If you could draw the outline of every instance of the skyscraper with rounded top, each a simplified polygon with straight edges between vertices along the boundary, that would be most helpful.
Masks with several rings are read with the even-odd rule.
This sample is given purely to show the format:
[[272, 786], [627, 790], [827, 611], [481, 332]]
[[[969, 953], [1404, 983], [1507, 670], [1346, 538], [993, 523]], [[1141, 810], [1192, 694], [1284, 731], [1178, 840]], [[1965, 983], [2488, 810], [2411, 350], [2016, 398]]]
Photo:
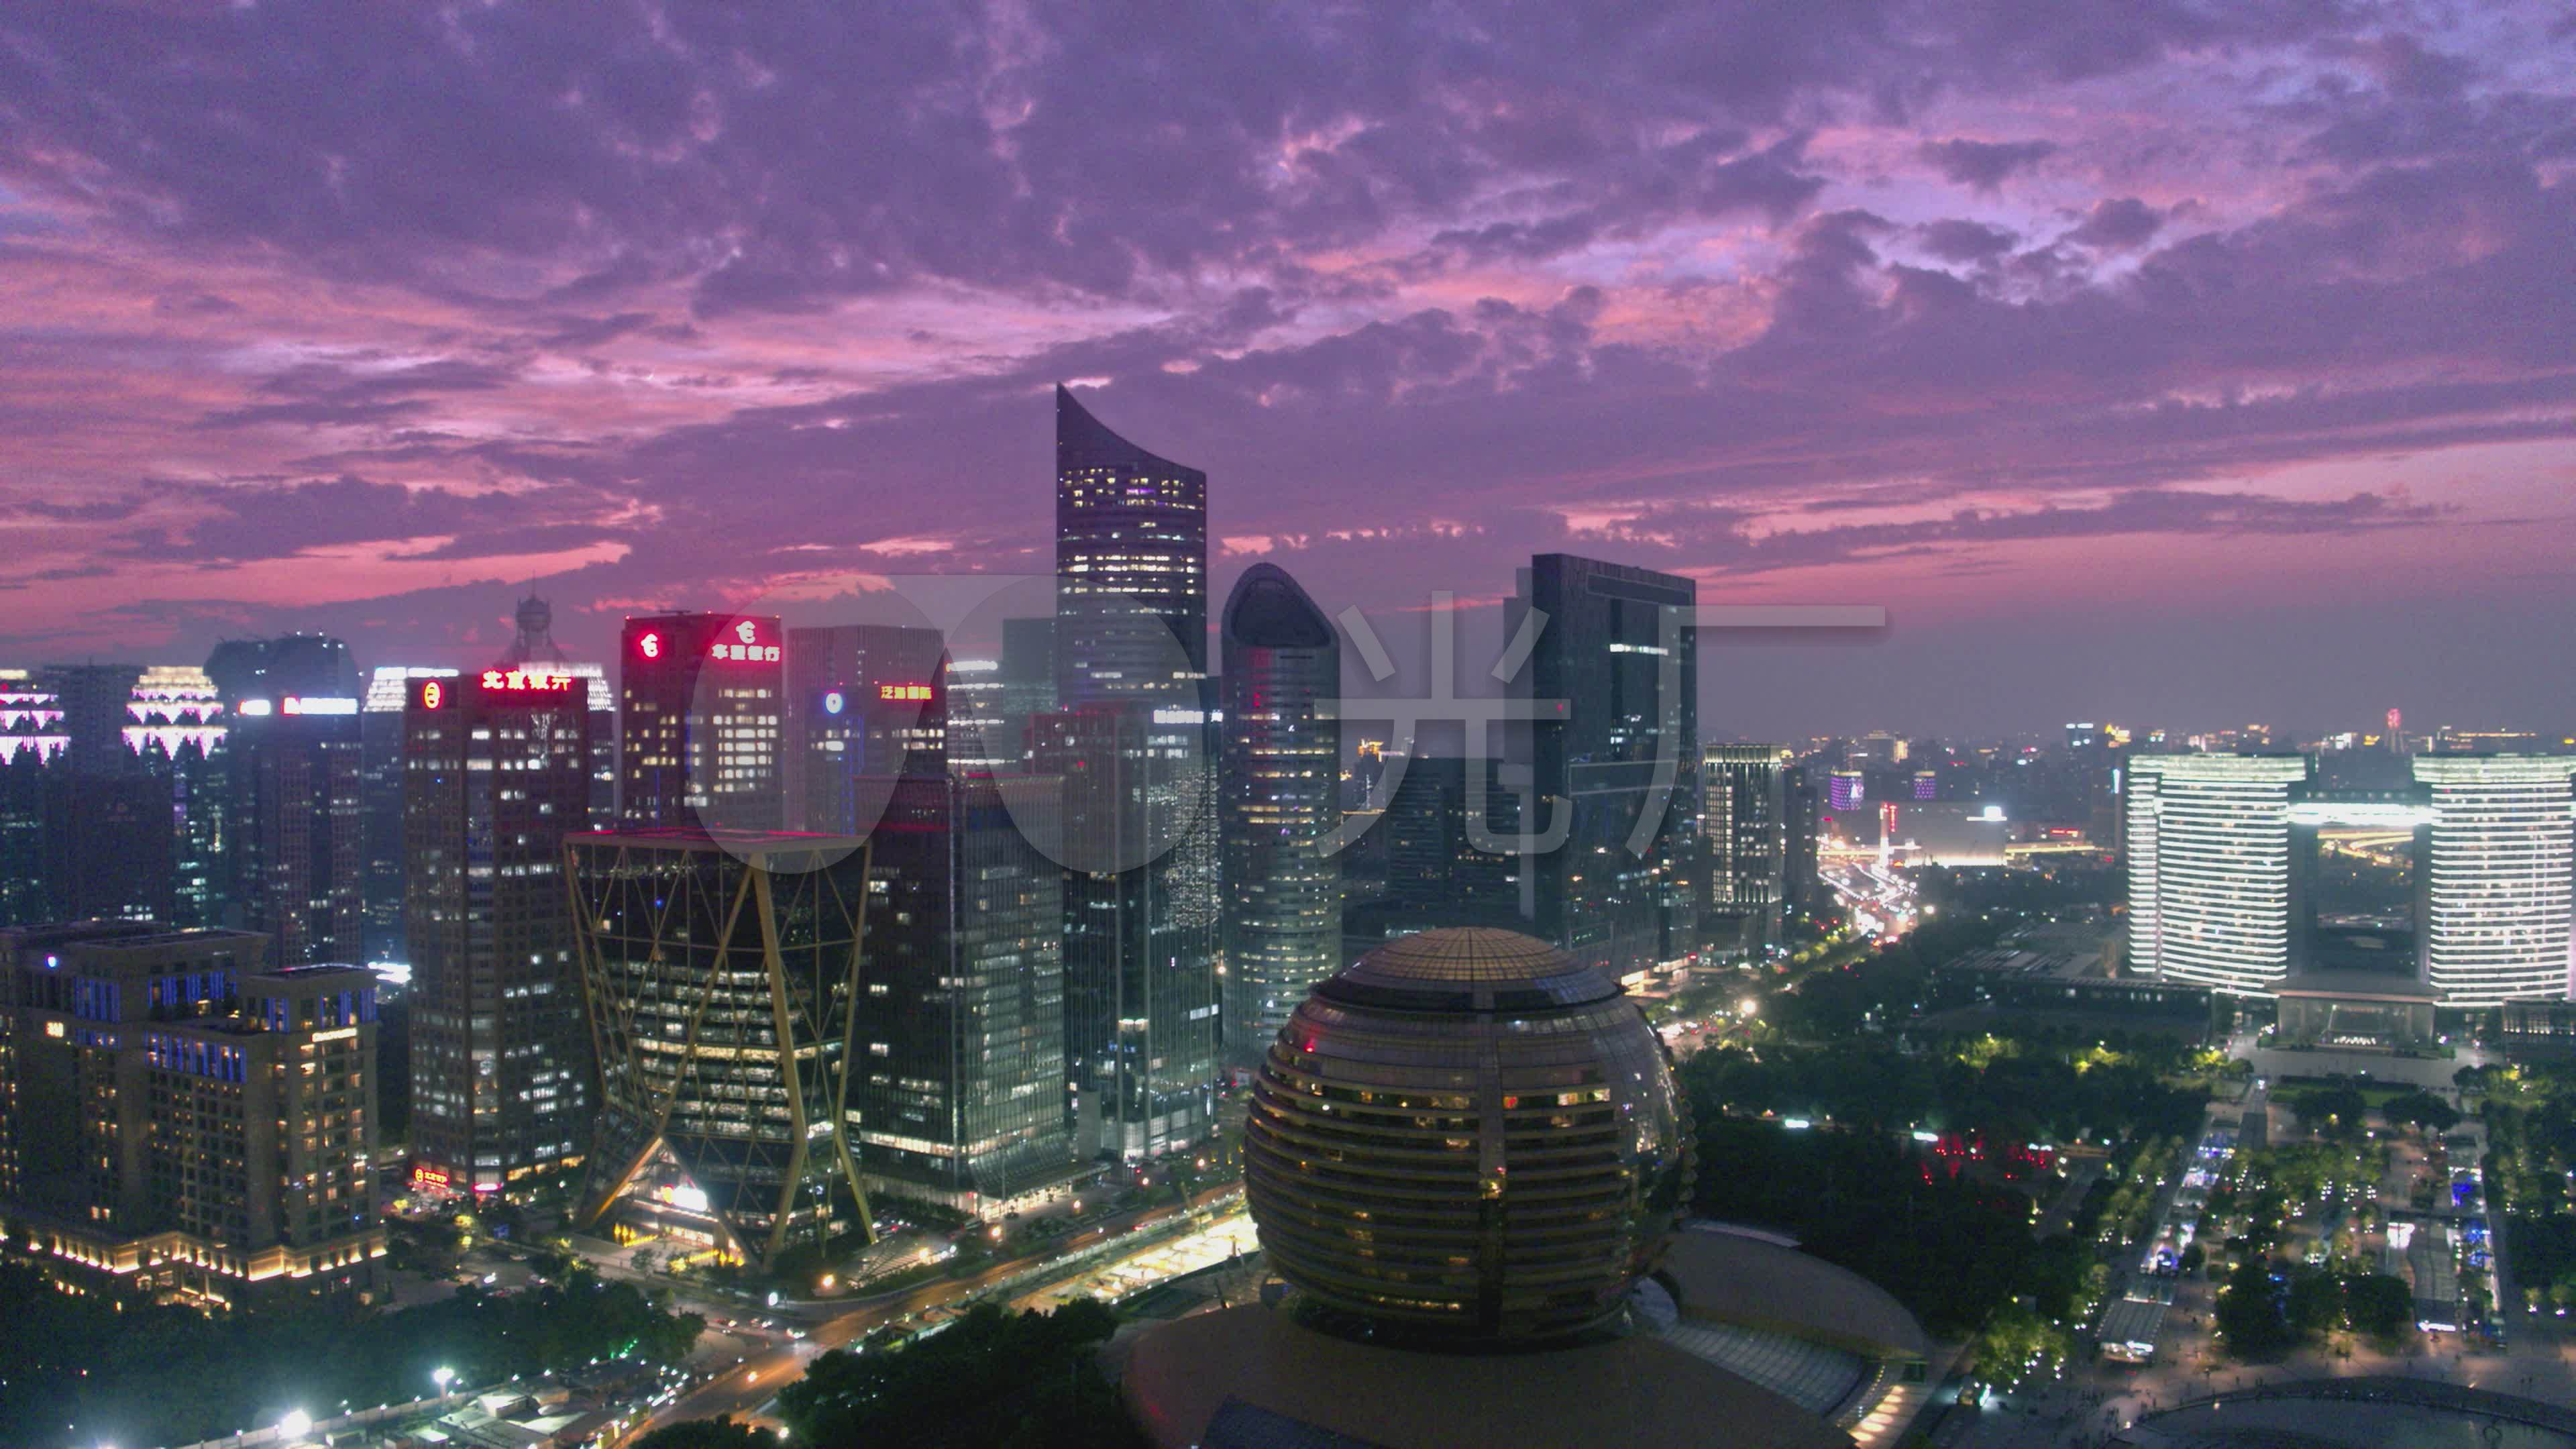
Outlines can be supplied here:
[[1339, 722], [1320, 708], [1339, 694], [1338, 640], [1328, 619], [1285, 570], [1261, 562], [1240, 576], [1224, 608], [1220, 644], [1222, 715], [1220, 810], [1226, 961], [1223, 1025], [1227, 1059], [1238, 1066], [1255, 1066], [1292, 1010], [1340, 965], [1341, 907], [1339, 863], [1326, 850], [1338, 821]]

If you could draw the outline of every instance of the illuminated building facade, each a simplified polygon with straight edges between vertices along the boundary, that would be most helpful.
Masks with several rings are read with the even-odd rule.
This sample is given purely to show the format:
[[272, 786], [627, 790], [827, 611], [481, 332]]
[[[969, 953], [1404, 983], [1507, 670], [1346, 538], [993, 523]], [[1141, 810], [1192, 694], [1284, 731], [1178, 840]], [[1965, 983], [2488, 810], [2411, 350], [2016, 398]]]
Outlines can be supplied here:
[[1537, 800], [1524, 823], [1538, 843], [1522, 874], [1525, 914], [1537, 935], [1555, 942], [1581, 962], [1624, 981], [1650, 969], [1680, 965], [1698, 950], [1699, 752], [1696, 723], [1696, 583], [1687, 578], [1562, 554], [1543, 554], [1521, 573], [1508, 627], [1515, 635], [1542, 614], [1530, 660], [1512, 682], [1515, 695], [1534, 701], [1564, 701], [1562, 712], [1531, 721], [1530, 757]]
[[785, 643], [778, 618], [714, 613], [680, 613], [627, 618], [622, 634], [618, 811], [619, 828], [655, 827], [777, 830], [787, 819], [782, 756], [785, 697]]
[[589, 1038], [582, 1011], [564, 874], [563, 839], [587, 829], [593, 716], [584, 680], [544, 665], [519, 665], [456, 678], [422, 677], [406, 683], [403, 738], [405, 909], [412, 971], [411, 1124], [414, 1181], [463, 1193], [518, 1193], [579, 1165], [591, 1122]]
[[1828, 805], [1837, 813], [1856, 810], [1866, 797], [1865, 773], [1855, 769], [1838, 769], [1830, 773], [1828, 785]]
[[45, 760], [65, 748], [59, 725], [61, 711], [52, 693], [39, 689], [26, 669], [0, 668], [0, 927], [37, 923], [52, 917], [45, 894], [43, 792]]
[[588, 1227], [615, 1210], [621, 1228], [664, 1236], [697, 1252], [766, 1265], [788, 1247], [870, 1230], [857, 1167], [857, 1111], [850, 1070], [868, 888], [868, 848], [860, 842], [813, 835], [662, 828], [590, 833], [567, 839], [576, 946], [601, 1095], [577, 1223]]
[[2414, 778], [2427, 789], [2433, 819], [2424, 837], [2421, 938], [2424, 978], [2448, 1006], [2491, 1006], [2508, 1000], [2565, 999], [2571, 994], [2571, 872], [2576, 872], [2576, 802], [2571, 802], [2570, 773], [2576, 761], [2563, 756], [2436, 756], [2415, 757]]
[[374, 977], [360, 967], [259, 967], [267, 944], [252, 932], [174, 930], [155, 923], [85, 922], [0, 931], [0, 1103], [0, 1190], [42, 1269], [69, 1285], [138, 1300], [180, 1300], [218, 1307], [279, 1286], [333, 1293], [370, 1290], [385, 1237], [375, 1209], [371, 1158], [376, 1106]]
[[1380, 947], [1319, 986], [1267, 1048], [1246, 1130], [1246, 1192], [1273, 1269], [1321, 1304], [1398, 1329], [1446, 1338], [1545, 1339], [1579, 1331], [1611, 1315], [1690, 1191], [1692, 1142], [1687, 1101], [1674, 1089], [1659, 1040], [1613, 979], [1530, 936], [1489, 928], [1455, 928], [1423, 932]]
[[926, 773], [884, 782], [885, 804], [869, 835], [876, 906], [868, 923], [864, 993], [858, 1003], [852, 1088], [861, 1164], [871, 1186], [942, 1202], [976, 1216], [997, 1216], [1009, 1203], [1073, 1177], [1076, 1163], [1066, 1104], [1064, 1058], [1063, 871], [1031, 843], [1050, 836], [1059, 782], [1041, 777]]
[[1032, 731], [1035, 772], [1063, 779], [1063, 832], [1055, 857], [1066, 865], [1064, 929], [1066, 992], [1065, 1057], [1078, 1152], [1133, 1159], [1193, 1146], [1213, 1131], [1214, 1087], [1218, 1070], [1218, 846], [1204, 716], [1199, 710], [1123, 702], [1084, 705], [1037, 716]]
[[1061, 385], [1056, 391], [1057, 609], [1053, 645], [1058, 703], [1067, 706], [1109, 699], [1142, 699], [1197, 706], [1207, 670], [1206, 474], [1149, 453], [1104, 427]]
[[1222, 739], [1220, 812], [1226, 967], [1222, 1029], [1228, 1060], [1246, 1068], [1257, 1064], [1273, 1036], [1313, 987], [1341, 966], [1341, 864], [1325, 851], [1339, 822], [1339, 724], [1326, 707], [1340, 695], [1338, 639], [1330, 622], [1287, 572], [1264, 562], [1243, 573], [1225, 606], [1221, 636]]
[[2486, 1007], [2507, 1001], [2566, 999], [2576, 938], [2570, 875], [2576, 871], [2576, 806], [2567, 757], [2453, 754], [2413, 757], [2413, 789], [2391, 792], [2316, 788], [2305, 756], [2251, 755], [2140, 756], [2129, 762], [2130, 957], [2133, 968], [2244, 995], [2273, 995], [2286, 975], [2350, 964], [2338, 933], [2319, 932], [2308, 892], [2321, 827], [2411, 834], [2416, 865], [2416, 927], [2408, 978], [2424, 983], [2444, 1007]]
[[1785, 745], [1728, 744], [1707, 746], [1702, 759], [1702, 837], [1707, 853], [1707, 892], [1703, 924], [1711, 949], [1727, 957], [1759, 959], [1781, 938], [1785, 902], [1787, 807], [1785, 771], [1792, 756]]
[[2241, 995], [2264, 995], [2289, 972], [2291, 957], [2291, 845], [2287, 813], [2294, 794], [2303, 793], [2310, 776], [2310, 759], [2294, 755], [2166, 755], [2134, 757], [2128, 765], [2128, 833], [2130, 866], [2129, 961], [2131, 970]]
[[1079, 1150], [1133, 1159], [1195, 1145], [1211, 1130], [1218, 1033], [1219, 883], [1214, 709], [1208, 688], [1206, 474], [1155, 455], [1108, 430], [1061, 386], [1056, 392], [1056, 610], [1051, 642], [1058, 708], [1033, 720], [1029, 731], [1033, 772], [1064, 778], [1066, 839], [1082, 843], [1066, 864], [1067, 1063]]

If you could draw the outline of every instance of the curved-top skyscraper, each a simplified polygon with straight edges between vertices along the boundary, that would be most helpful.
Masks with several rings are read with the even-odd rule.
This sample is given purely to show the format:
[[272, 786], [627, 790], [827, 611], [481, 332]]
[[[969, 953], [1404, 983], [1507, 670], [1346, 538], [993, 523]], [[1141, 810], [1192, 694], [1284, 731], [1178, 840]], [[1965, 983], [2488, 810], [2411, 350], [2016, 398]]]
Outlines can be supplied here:
[[1057, 389], [1057, 598], [1053, 640], [1058, 707], [1029, 723], [1030, 759], [1040, 773], [1063, 777], [1066, 837], [1086, 842], [1065, 883], [1066, 1071], [1078, 1152], [1133, 1159], [1186, 1150], [1213, 1132], [1218, 1055], [1218, 829], [1206, 644], [1206, 475], [1145, 451], [1110, 431], [1061, 387]]
[[1220, 652], [1223, 707], [1220, 803], [1226, 955], [1223, 1026], [1228, 1059], [1240, 1065], [1257, 1065], [1275, 1034], [1316, 983], [1332, 975], [1340, 964], [1341, 910], [1339, 866], [1324, 848], [1338, 821], [1339, 722], [1319, 714], [1318, 705], [1339, 694], [1338, 641], [1330, 622], [1285, 570], [1261, 562], [1240, 577], [1223, 611]]
[[1170, 699], [1198, 705], [1198, 684], [1206, 675], [1207, 577], [1206, 474], [1148, 452], [1104, 427], [1062, 386], [1057, 387], [1057, 625], [1055, 641], [1058, 702], [1063, 706], [1118, 699]]

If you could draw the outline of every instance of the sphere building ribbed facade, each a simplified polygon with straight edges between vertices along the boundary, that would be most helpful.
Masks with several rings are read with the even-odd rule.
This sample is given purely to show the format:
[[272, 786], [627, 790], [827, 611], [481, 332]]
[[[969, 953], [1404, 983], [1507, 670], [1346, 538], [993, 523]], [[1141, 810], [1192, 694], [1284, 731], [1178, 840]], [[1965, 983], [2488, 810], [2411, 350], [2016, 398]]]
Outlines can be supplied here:
[[1507, 930], [1464, 928], [1425, 932], [1384, 945], [1319, 985], [1278, 1034], [1259, 1073], [1246, 1130], [1246, 1194], [1272, 1267], [1317, 1307], [1380, 1332], [1435, 1338], [1538, 1342], [1577, 1336], [1613, 1318], [1689, 1197], [1693, 1130], [1659, 1039], [1616, 981], [1539, 940]]

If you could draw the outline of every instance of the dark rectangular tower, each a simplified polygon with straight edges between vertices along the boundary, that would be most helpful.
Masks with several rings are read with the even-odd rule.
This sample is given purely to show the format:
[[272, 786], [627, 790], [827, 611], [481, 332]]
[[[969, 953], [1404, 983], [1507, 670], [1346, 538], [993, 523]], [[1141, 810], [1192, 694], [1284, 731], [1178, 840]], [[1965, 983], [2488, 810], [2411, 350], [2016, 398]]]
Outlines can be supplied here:
[[1542, 554], [1522, 574], [1510, 621], [1517, 631], [1534, 611], [1542, 616], [1533, 654], [1512, 685], [1521, 698], [1565, 702], [1563, 711], [1534, 721], [1530, 732], [1535, 803], [1524, 824], [1543, 844], [1522, 872], [1525, 906], [1538, 934], [1617, 979], [1685, 960], [1696, 950], [1698, 877], [1695, 582], [1687, 578], [1563, 554]]

